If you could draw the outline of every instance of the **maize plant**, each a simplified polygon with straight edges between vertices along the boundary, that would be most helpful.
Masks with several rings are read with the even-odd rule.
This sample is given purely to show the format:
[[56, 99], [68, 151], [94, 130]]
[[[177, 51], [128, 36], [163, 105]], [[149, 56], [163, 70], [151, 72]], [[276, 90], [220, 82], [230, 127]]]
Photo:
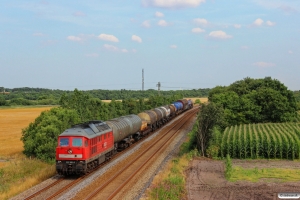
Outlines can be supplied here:
[[228, 154], [233, 158], [267, 158], [296, 159], [300, 159], [300, 125], [297, 123], [265, 123], [263, 124], [248, 124], [231, 126], [226, 128], [223, 134], [221, 146], [221, 154], [224, 158]]

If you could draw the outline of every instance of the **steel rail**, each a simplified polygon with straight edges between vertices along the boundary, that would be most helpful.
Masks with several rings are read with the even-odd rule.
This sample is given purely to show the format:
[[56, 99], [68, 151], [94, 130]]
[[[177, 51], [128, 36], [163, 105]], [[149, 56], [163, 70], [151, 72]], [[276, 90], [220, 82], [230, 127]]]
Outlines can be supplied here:
[[47, 186], [31, 195], [25, 198], [24, 200], [28, 200], [32, 199], [40, 194], [45, 191], [56, 185], [65, 179], [62, 177], [59, 178], [59, 179]]

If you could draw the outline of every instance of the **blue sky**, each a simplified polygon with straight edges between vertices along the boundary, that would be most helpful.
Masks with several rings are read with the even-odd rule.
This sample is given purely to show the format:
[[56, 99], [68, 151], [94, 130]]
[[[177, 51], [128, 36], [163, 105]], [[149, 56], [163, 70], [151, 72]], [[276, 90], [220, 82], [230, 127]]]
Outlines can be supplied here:
[[168, 90], [210, 88], [220, 85], [228, 85], [245, 77], [262, 78], [269, 76], [282, 82], [291, 90], [300, 90], [300, 0], [150, 0], [134, 0], [130, 1], [118, 0], [105, 1], [101, 0], [88, 0], [84, 1], [72, 0], [47, 0], [30, 1], [20, 0], [0, 1], [0, 68], [1, 72], [0, 85], [7, 88], [24, 87], [33, 87], [70, 90], [77, 88], [81, 90], [100, 89], [123, 89], [142, 90], [142, 69], [144, 69], [145, 89], [156, 89], [156, 83], [161, 82], [161, 90]]

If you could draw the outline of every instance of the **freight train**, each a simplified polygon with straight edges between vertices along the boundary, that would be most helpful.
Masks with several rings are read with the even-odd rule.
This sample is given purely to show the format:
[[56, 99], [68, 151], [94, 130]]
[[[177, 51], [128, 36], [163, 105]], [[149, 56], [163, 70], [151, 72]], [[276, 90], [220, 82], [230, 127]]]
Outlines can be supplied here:
[[74, 125], [70, 128], [66, 130], [58, 136], [58, 144], [56, 148], [56, 170], [59, 175], [70, 175], [75, 174], [80, 175], [88, 173], [93, 169], [105, 161], [110, 160], [112, 156], [118, 152], [123, 150], [146, 135], [156, 130], [161, 127], [176, 116], [193, 107], [193, 103], [191, 100], [181, 99], [169, 105], [163, 106], [142, 112], [137, 115], [133, 114], [105, 121], [96, 120]]

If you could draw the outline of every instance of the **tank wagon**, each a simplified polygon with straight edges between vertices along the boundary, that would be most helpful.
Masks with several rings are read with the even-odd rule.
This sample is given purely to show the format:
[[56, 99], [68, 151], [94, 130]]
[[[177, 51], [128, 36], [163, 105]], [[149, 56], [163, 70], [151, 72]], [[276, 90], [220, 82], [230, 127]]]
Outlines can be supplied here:
[[115, 147], [118, 151], [120, 151], [128, 147], [136, 140], [140, 137], [140, 133], [139, 131], [140, 129], [142, 124], [142, 120], [136, 115], [131, 114], [133, 115], [124, 116], [110, 120], [106, 121], [107, 124], [112, 128], [113, 132]]
[[78, 174], [85, 174], [89, 172], [94, 168], [105, 161], [110, 160], [113, 155], [122, 150], [129, 147], [133, 143], [139, 140], [151, 132], [155, 131], [177, 115], [193, 107], [192, 102], [185, 100], [178, 100], [172, 104], [163, 106], [142, 112], [137, 115], [129, 115], [105, 121], [96, 120], [74, 125], [59, 135], [58, 140], [58, 144], [56, 148], [56, 169], [58, 173], [63, 175]]
[[177, 101], [180, 102], [181, 102], [183, 106], [183, 110], [187, 110], [188, 108], [188, 100], [184, 99], [180, 100]]
[[157, 119], [157, 117], [155, 112], [153, 111], [149, 111], [149, 110], [138, 114], [139, 117], [141, 118], [142, 122], [146, 122], [147, 126], [147, 128], [143, 128], [142, 130], [142, 134], [145, 135], [152, 131], [153, 129], [153, 131], [157, 129], [157, 123], [156, 125]]
[[193, 107], [193, 102], [190, 98], [188, 101], [188, 109], [194, 108]]

